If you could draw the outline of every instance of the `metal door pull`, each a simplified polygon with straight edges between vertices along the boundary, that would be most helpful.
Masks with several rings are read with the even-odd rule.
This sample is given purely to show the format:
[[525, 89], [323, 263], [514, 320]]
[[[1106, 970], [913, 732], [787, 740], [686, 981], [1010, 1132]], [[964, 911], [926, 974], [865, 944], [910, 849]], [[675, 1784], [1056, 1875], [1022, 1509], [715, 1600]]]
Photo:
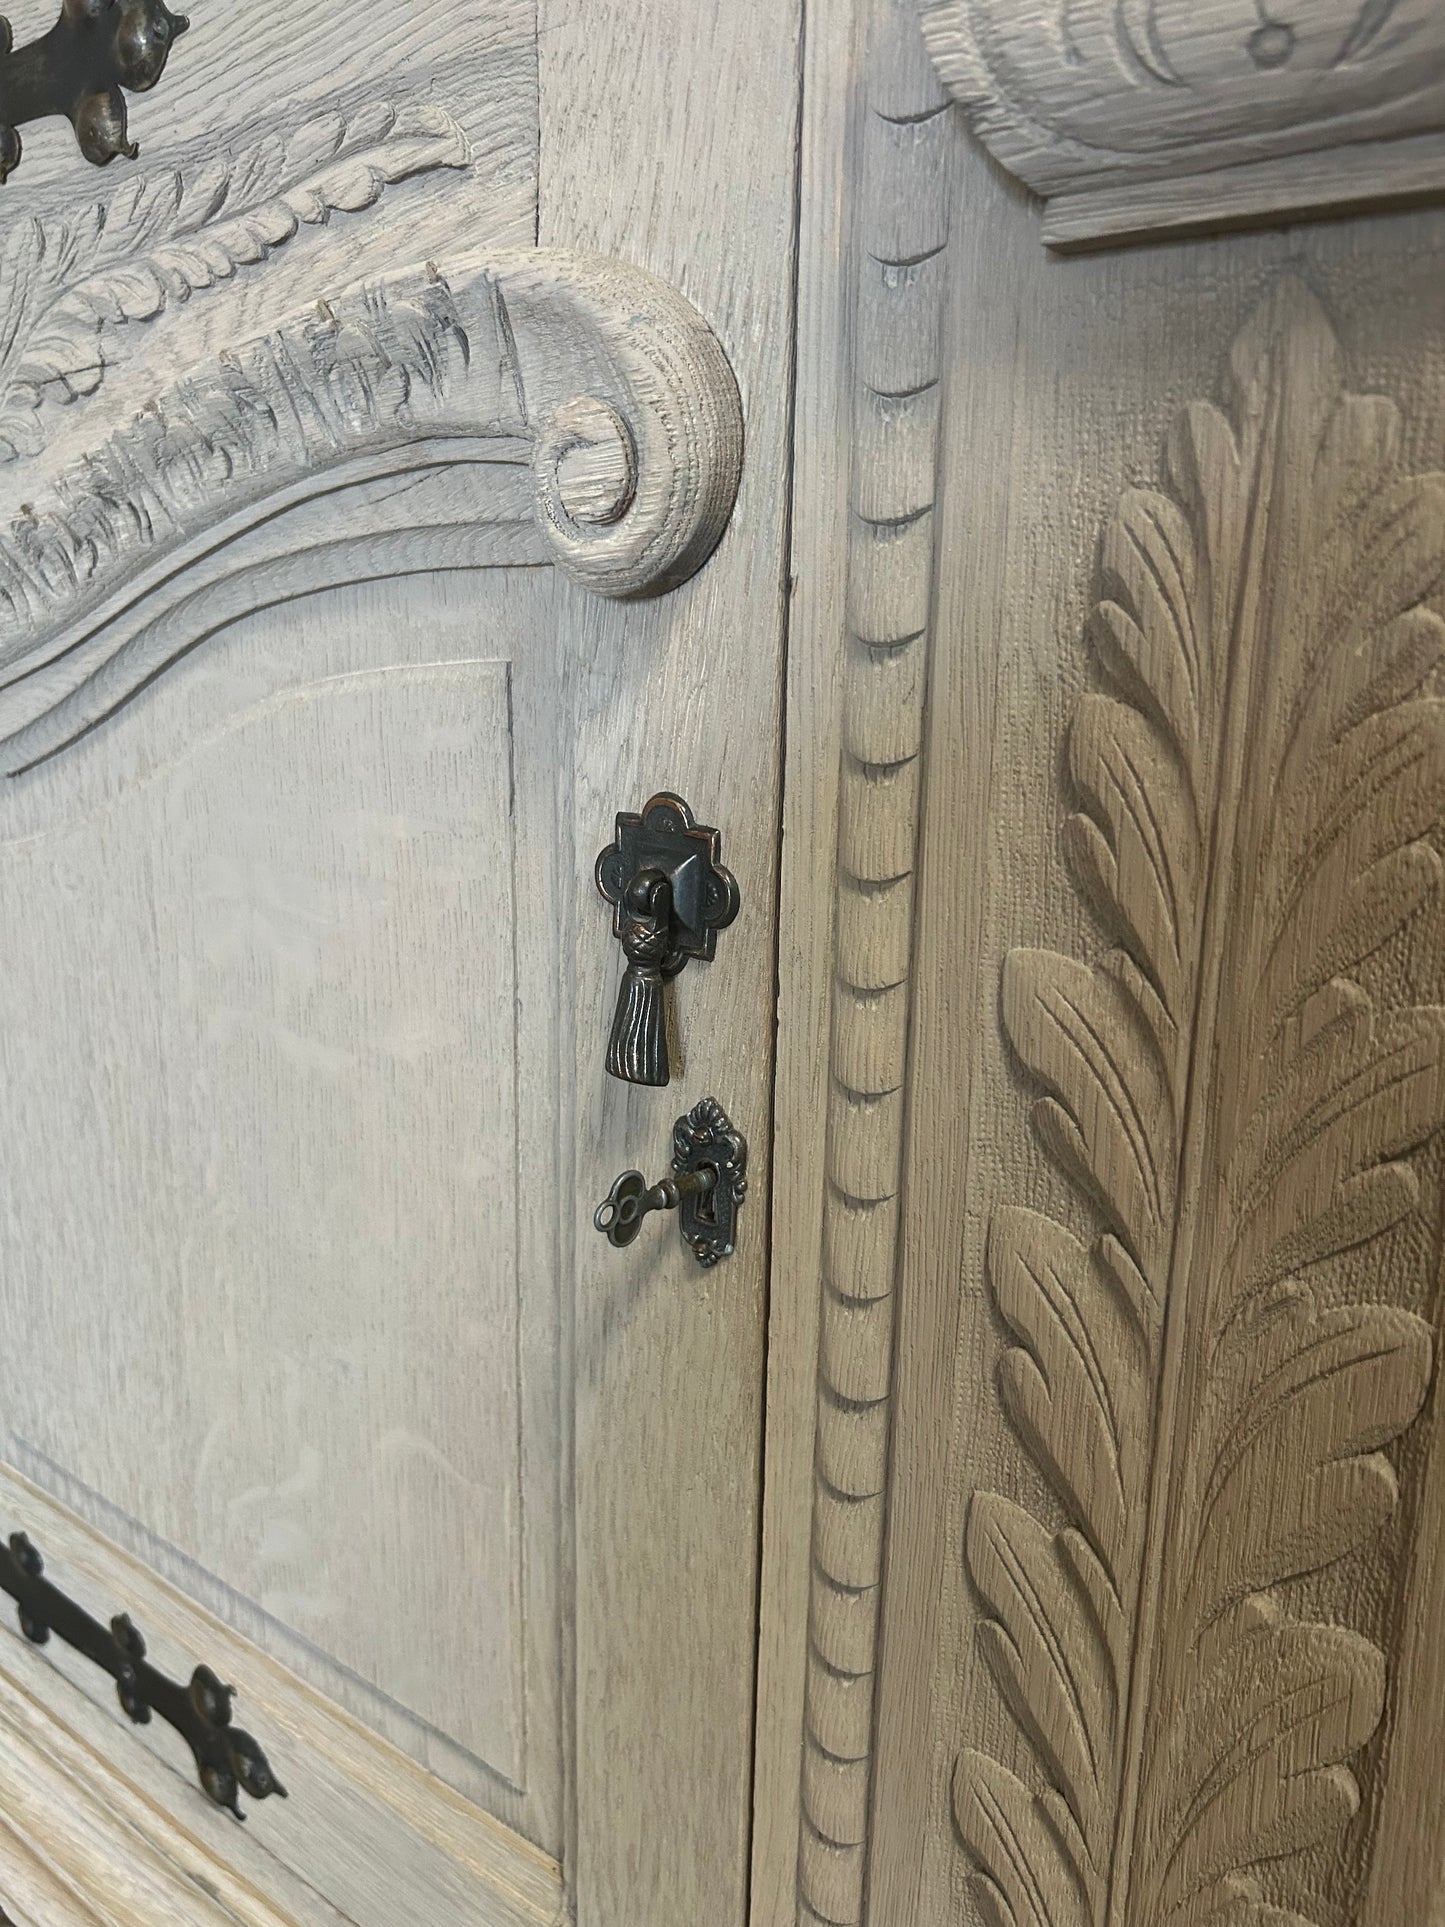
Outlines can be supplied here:
[[675, 1123], [673, 1174], [649, 1186], [641, 1172], [629, 1171], [619, 1176], [594, 1214], [594, 1224], [614, 1248], [624, 1248], [636, 1238], [647, 1215], [653, 1212], [678, 1210], [680, 1235], [703, 1267], [710, 1266], [733, 1254], [737, 1214], [746, 1193], [747, 1143], [715, 1100], [707, 1097]]
[[664, 986], [693, 958], [710, 961], [715, 953], [716, 933], [733, 922], [740, 906], [737, 882], [720, 863], [720, 832], [696, 823], [688, 804], [673, 794], [659, 793], [638, 813], [618, 813], [615, 840], [597, 858], [596, 879], [600, 894], [614, 906], [614, 931], [629, 962], [619, 992], [606, 1058], [607, 1072], [625, 1082], [664, 1087], [670, 1080]]

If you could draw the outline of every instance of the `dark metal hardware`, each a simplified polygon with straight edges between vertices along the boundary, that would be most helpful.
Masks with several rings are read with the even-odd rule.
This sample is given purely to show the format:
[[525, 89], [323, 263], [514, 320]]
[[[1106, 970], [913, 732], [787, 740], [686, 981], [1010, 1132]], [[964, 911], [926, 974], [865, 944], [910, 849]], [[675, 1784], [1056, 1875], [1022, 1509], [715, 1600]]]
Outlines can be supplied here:
[[202, 1664], [184, 1687], [149, 1665], [142, 1636], [125, 1613], [115, 1616], [107, 1629], [43, 1577], [42, 1556], [23, 1533], [15, 1532], [0, 1550], [0, 1588], [18, 1603], [20, 1628], [26, 1639], [41, 1646], [54, 1634], [114, 1678], [121, 1707], [135, 1724], [146, 1724], [155, 1712], [185, 1739], [194, 1757], [201, 1786], [211, 1800], [243, 1819], [238, 1800], [238, 1788], [257, 1800], [287, 1796], [255, 1739], [229, 1722], [234, 1691]]
[[715, 1099], [705, 1098], [675, 1123], [673, 1175], [650, 1186], [640, 1172], [628, 1171], [620, 1176], [594, 1214], [594, 1225], [616, 1249], [627, 1246], [636, 1238], [648, 1213], [680, 1208], [679, 1233], [702, 1265], [708, 1267], [733, 1254], [738, 1210], [746, 1195], [747, 1144]]
[[18, 125], [54, 115], [67, 115], [73, 126], [83, 156], [102, 167], [118, 156], [136, 157], [139, 147], [128, 139], [127, 110], [122, 87], [141, 93], [155, 86], [163, 73], [172, 43], [190, 26], [187, 17], [171, 13], [162, 0], [64, 0], [60, 17], [47, 34], [15, 50], [10, 22], [0, 17], [0, 183], [14, 171], [23, 153]]
[[660, 793], [648, 802], [640, 814], [618, 813], [615, 842], [600, 853], [596, 867], [597, 888], [614, 907], [614, 931], [629, 961], [620, 989], [605, 1064], [610, 1075], [634, 1084], [665, 1086], [670, 1078], [664, 987], [692, 959], [713, 960], [717, 932], [732, 923], [740, 907], [737, 882], [720, 863], [720, 832], [697, 824], [688, 805], [675, 795]]

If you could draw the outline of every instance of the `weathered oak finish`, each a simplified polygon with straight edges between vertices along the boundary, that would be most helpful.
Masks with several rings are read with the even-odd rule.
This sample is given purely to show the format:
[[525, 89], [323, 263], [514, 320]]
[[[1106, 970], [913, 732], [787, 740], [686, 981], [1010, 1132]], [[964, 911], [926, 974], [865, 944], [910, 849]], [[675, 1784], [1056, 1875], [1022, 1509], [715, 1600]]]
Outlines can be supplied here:
[[1395, 1894], [1438, 1905], [1425, 1809], [1434, 1783], [1421, 1677], [1440, 1626], [1429, 1517], [1431, 1436], [1422, 1423], [1439, 1315], [1440, 974], [1438, 704], [1445, 403], [1433, 265], [1439, 218], [1425, 214], [1060, 261], [1037, 249], [1037, 215], [965, 138], [951, 249], [953, 332], [939, 508], [939, 624], [929, 736], [879, 1705], [870, 1815], [869, 1919], [1025, 1921], [1354, 1921]]
[[923, 772], [921, 753], [933, 632], [932, 589], [950, 147], [947, 101], [919, 56], [914, 24], [905, 12], [881, 10], [871, 46], [875, 86], [862, 100], [854, 133], [855, 230], [850, 253], [853, 292], [848, 517], [843, 563], [838, 821], [830, 977], [832, 1000], [820, 1241], [816, 1428], [807, 1610], [808, 1658], [797, 1850], [799, 1903], [835, 1923], [862, 1918], [886, 1496], [906, 1057], [912, 998], [914, 891]]
[[[5, 1451], [0, 1506], [94, 1613], [131, 1609], [169, 1670], [217, 1664], [293, 1793], [238, 1830], [202, 1805], [164, 1731], [132, 1732], [83, 1661], [0, 1634], [0, 1896], [19, 1927], [464, 1927], [974, 1927], [1443, 1927], [1445, 1561], [1439, 1359], [1445, 1265], [1445, 311], [1445, 27], [1431, 0], [858, 0], [820, 10], [768, 0], [475, 0], [276, 16], [221, 0], [206, 15], [235, 85], [210, 102], [193, 57], [137, 116], [142, 168], [80, 194], [39, 130], [0, 245], [0, 868], [8, 992], [0, 1025]], [[670, 787], [721, 828], [744, 905], [716, 962], [681, 978], [673, 1096], [617, 1084], [603, 1064], [619, 964], [590, 870], [615, 816]], [[737, 1253], [704, 1274], [671, 1236], [612, 1251], [589, 1217], [619, 1169], [663, 1169], [676, 1111], [711, 1091], [752, 1143]]]
[[[810, 55], [810, 71], [849, 105], [814, 102], [805, 121], [804, 198], [820, 219], [801, 293], [793, 703], [787, 857], [779, 1129], [797, 1143], [828, 1086], [833, 1121], [779, 1172], [760, 1697], [796, 1735], [802, 1774], [766, 1728], [760, 1742], [754, 1899], [762, 1919], [1101, 1927], [1431, 1920], [1443, 1904], [1434, 1833], [1441, 1594], [1430, 1405], [1439, 1310], [1442, 937], [1438, 710], [1445, 401], [1435, 269], [1442, 217], [1419, 213], [1238, 238], [1221, 230], [1277, 209], [1317, 215], [1346, 178], [1358, 199], [1418, 198], [1441, 184], [1420, 157], [1441, 119], [1429, 60], [1400, 79], [1387, 169], [1384, 82], [1373, 148], [1341, 110], [1291, 133], [1280, 89], [1301, 86], [1339, 14], [1363, 29], [1341, 96], [1438, 32], [1433, 9], [1322, 9], [1301, 26], [1296, 68], [1257, 69], [1253, 155], [1223, 147], [1234, 37], [1262, 26], [1257, 8], [1066, 10], [1091, 55], [1040, 78], [1054, 123], [1105, 108], [1089, 88], [1128, 31], [1162, 35], [1195, 88], [1129, 75], [1111, 152], [1011, 132], [1017, 97], [1058, 53], [1059, 8], [924, 7], [929, 47], [970, 113], [937, 118], [910, 12], [879, 3]], [[847, 721], [860, 606], [847, 592], [878, 501], [893, 503], [888, 588], [903, 593], [905, 538], [924, 523], [933, 584], [910, 629], [929, 639], [918, 852], [890, 845], [916, 909], [883, 995], [912, 1003], [902, 1063], [849, 1051], [851, 996], [832, 936], [858, 844], [853, 793], [911, 767], [900, 735], [887, 761], [849, 762]], [[888, 248], [874, 199], [890, 139], [915, 173], [884, 205], [916, 225], [941, 192], [946, 219], [885, 282], [896, 309], [941, 266], [938, 436], [911, 471], [852, 409], [875, 352], [867, 292]], [[903, 1117], [902, 1151], [872, 1205], [898, 1216], [895, 1268], [836, 1232], [868, 1208], [837, 1170], [840, 1119]], [[1063, 261], [1040, 248], [1040, 209], [984, 154], [979, 137], [1049, 202], [1047, 241], [1203, 225], [1211, 239]], [[901, 437], [927, 372], [894, 388], [887, 422]], [[1198, 140], [1174, 139], [1165, 117], [1203, 115]]]
[[1445, 804], [1445, 711], [1421, 692], [1445, 654], [1445, 624], [1426, 601], [1445, 564], [1445, 477], [1402, 474], [1392, 405], [1346, 393], [1341, 349], [1312, 295], [1283, 280], [1232, 349], [1234, 408], [1191, 407], [1170, 439], [1171, 491], [1131, 490], [1104, 536], [1095, 640], [1115, 693], [1084, 696], [1070, 728], [1068, 774], [1084, 805], [1064, 826], [1076, 871], [1116, 945], [1090, 966], [1042, 949], [1009, 953], [1001, 1009], [1012, 1047], [1044, 1092], [1032, 1115], [1042, 1144], [1099, 1214], [1100, 1234], [1088, 1248], [1052, 1216], [1001, 1204], [987, 1234], [990, 1293], [1019, 1345], [1000, 1361], [1000, 1396], [1069, 1520], [1051, 1534], [1030, 1510], [983, 1490], [970, 1500], [964, 1557], [985, 1614], [979, 1639], [1000, 1688], [1039, 1749], [1051, 1791], [1039, 1798], [988, 1754], [965, 1752], [955, 1775], [955, 1812], [991, 1908], [1025, 1919], [1041, 1893], [1056, 1913], [1077, 1888], [1089, 1912], [1120, 1918], [1263, 1908], [1256, 1864], [1333, 1839], [1359, 1803], [1349, 1767], [1384, 1713], [1385, 1654], [1350, 1627], [1284, 1606], [1282, 1588], [1376, 1542], [1398, 1499], [1388, 1447], [1420, 1412], [1432, 1371], [1430, 1326], [1397, 1300], [1418, 1299], [1424, 1279], [1397, 1259], [1385, 1291], [1356, 1298], [1322, 1267], [1417, 1221], [1421, 1184], [1410, 1159], [1445, 1120], [1445, 1011], [1363, 989], [1364, 966], [1396, 938], [1417, 941], [1441, 886], [1441, 860], [1427, 838]]
[[744, 902], [714, 965], [690, 967], [676, 987], [685, 1062], [674, 1055], [674, 1089], [716, 1096], [750, 1140], [749, 1197], [736, 1256], [706, 1274], [673, 1237], [615, 1252], [590, 1228], [590, 1209], [622, 1168], [664, 1169], [678, 1105], [608, 1077], [602, 1055], [616, 995], [617, 954], [589, 874], [576, 904], [579, 1001], [597, 1027], [579, 1029], [575, 1053], [580, 1183], [574, 1452], [577, 1486], [576, 1865], [585, 1927], [743, 1919], [747, 1904], [765, 1361], [777, 870], [789, 488], [796, 140], [802, 11], [796, 0], [729, 0], [727, 7], [678, 7], [673, 0], [543, 0], [538, 41], [542, 94], [540, 242], [631, 259], [683, 293], [709, 319], [739, 380], [747, 450], [737, 506], [713, 560], [678, 592], [632, 608], [566, 591], [568, 635], [586, 672], [587, 721], [577, 740], [577, 814], [598, 850], [608, 839], [617, 807], [638, 808], [661, 787], [684, 794], [702, 821], [719, 826]]
[[992, 154], [1047, 202], [1043, 238], [1058, 246], [1288, 217], [1445, 194], [1445, 20], [1434, 0], [1327, 0], [1291, 9], [1266, 8], [1245, 0], [1207, 0], [1188, 6], [1145, 0], [919, 0], [925, 30], [937, 67]]
[[[203, 1656], [233, 1682], [293, 1794], [276, 1826], [231, 1837], [189, 1789], [160, 1732], [134, 1733], [83, 1663], [5, 1634], [6, 1670], [37, 1711], [6, 1720], [6, 1786], [79, 1772], [94, 1783], [48, 1851], [0, 1841], [0, 1885], [24, 1927], [76, 1919], [534, 1923], [743, 1915], [750, 1774], [771, 1032], [758, 1018], [773, 974], [796, 18], [766, 10], [776, 97], [755, 151], [704, 141], [679, 107], [663, 195], [690, 169], [698, 204], [668, 232], [638, 211], [608, 232], [621, 149], [586, 164], [568, 116], [594, 129], [597, 34], [635, 78], [632, 34], [596, 16], [573, 57], [527, 4], [376, 8], [364, 26], [317, 6], [279, 27], [222, 0], [189, 43], [231, 61], [237, 84], [220, 108], [184, 88], [146, 170], [79, 191], [35, 151], [0, 256], [0, 548], [3, 883], [18, 930], [4, 1100], [25, 1153], [8, 1164], [4, 1511], [95, 1612], [128, 1608], [172, 1665]], [[601, 1073], [614, 953], [590, 871], [613, 814], [672, 782], [724, 827], [748, 902], [733, 967], [691, 987], [687, 1079], [719, 1093], [754, 1140], [754, 1224], [715, 1288], [675, 1244], [619, 1259], [589, 1229], [603, 1174], [650, 1158], [648, 1107], [619, 1108]], [[665, 599], [709, 560], [738, 496], [743, 415], [731, 357], [752, 394], [746, 532], [701, 600]], [[748, 249], [696, 245], [709, 208], [756, 195]], [[693, 101], [715, 103], [717, 49], [691, 45]], [[552, 197], [537, 186], [542, 143], [556, 143]]]

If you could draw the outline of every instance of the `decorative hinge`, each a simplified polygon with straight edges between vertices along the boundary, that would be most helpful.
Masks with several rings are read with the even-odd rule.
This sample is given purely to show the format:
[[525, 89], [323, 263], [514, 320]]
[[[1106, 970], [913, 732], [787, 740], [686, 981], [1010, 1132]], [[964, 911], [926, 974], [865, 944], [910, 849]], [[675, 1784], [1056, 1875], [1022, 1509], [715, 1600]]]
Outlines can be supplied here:
[[15, 50], [10, 22], [0, 17], [0, 183], [14, 171], [23, 154], [18, 125], [61, 113], [71, 120], [83, 156], [99, 167], [120, 156], [134, 159], [140, 150], [129, 138], [124, 87], [140, 93], [154, 87], [162, 76], [173, 42], [189, 28], [187, 17], [171, 13], [163, 0], [65, 0], [58, 21], [45, 35]]
[[210, 1799], [244, 1820], [238, 1801], [238, 1789], [257, 1800], [287, 1796], [255, 1739], [229, 1723], [234, 1689], [223, 1684], [209, 1667], [197, 1665], [187, 1685], [181, 1685], [147, 1663], [145, 1641], [126, 1613], [115, 1615], [108, 1629], [43, 1577], [43, 1558], [24, 1533], [16, 1532], [0, 1550], [0, 1588], [18, 1603], [20, 1630], [32, 1644], [44, 1645], [53, 1634], [113, 1677], [121, 1706], [133, 1723], [146, 1724], [156, 1713], [187, 1741], [195, 1760], [201, 1786]]

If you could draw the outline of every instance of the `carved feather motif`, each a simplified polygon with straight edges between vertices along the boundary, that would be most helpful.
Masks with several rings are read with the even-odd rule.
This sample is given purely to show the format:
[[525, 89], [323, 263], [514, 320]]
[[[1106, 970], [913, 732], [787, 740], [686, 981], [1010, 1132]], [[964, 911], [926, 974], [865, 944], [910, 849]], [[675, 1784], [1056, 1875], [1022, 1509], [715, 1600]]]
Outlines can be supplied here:
[[1427, 839], [1445, 811], [1445, 703], [1429, 692], [1445, 653], [1445, 475], [1402, 475], [1395, 406], [1345, 392], [1341, 351], [1314, 297], [1287, 281], [1246, 326], [1233, 351], [1234, 418], [1203, 402], [1187, 408], [1168, 441], [1169, 489], [1130, 491], [1105, 534], [1094, 644], [1114, 692], [1082, 700], [1068, 742], [1080, 807], [1065, 829], [1069, 857], [1115, 947], [1093, 964], [1045, 951], [1015, 951], [1003, 971], [1003, 1023], [1040, 1093], [1032, 1115], [1042, 1145], [1097, 1215], [1092, 1244], [1031, 1210], [999, 1208], [990, 1226], [989, 1285], [1014, 1341], [998, 1374], [1004, 1407], [1060, 1502], [1059, 1530], [995, 1493], [974, 1496], [965, 1545], [987, 1661], [1038, 1765], [1028, 1780], [976, 1751], [957, 1762], [954, 1811], [975, 1865], [974, 1896], [990, 1927], [1311, 1927], [1305, 1916], [1266, 1898], [1257, 1870], [1335, 1836], [1360, 1800], [1348, 1761], [1378, 1726], [1384, 1699], [1383, 1655], [1356, 1631], [1292, 1617], [1277, 1589], [1367, 1542], [1397, 1501], [1387, 1447], [1418, 1414], [1432, 1369], [1429, 1327], [1398, 1303], [1412, 1281], [1378, 1275], [1360, 1302], [1344, 1302], [1330, 1259], [1374, 1242], [1417, 1208], [1411, 1155], [1445, 1120], [1445, 1010], [1371, 999], [1356, 979], [1441, 890], [1441, 861]]
[[45, 439], [38, 411], [44, 398], [67, 402], [98, 389], [106, 366], [99, 338], [106, 327], [154, 318], [165, 308], [260, 262], [304, 226], [325, 222], [334, 211], [357, 212], [372, 205], [388, 185], [433, 169], [466, 167], [471, 156], [464, 132], [446, 111], [431, 106], [403, 111], [376, 102], [347, 120], [337, 113], [315, 118], [287, 136], [271, 135], [240, 156], [225, 155], [185, 178], [177, 171], [129, 185], [110, 200], [64, 222], [29, 221], [16, 229], [0, 253], [0, 282], [7, 300], [0, 340], [0, 462], [37, 451]]

